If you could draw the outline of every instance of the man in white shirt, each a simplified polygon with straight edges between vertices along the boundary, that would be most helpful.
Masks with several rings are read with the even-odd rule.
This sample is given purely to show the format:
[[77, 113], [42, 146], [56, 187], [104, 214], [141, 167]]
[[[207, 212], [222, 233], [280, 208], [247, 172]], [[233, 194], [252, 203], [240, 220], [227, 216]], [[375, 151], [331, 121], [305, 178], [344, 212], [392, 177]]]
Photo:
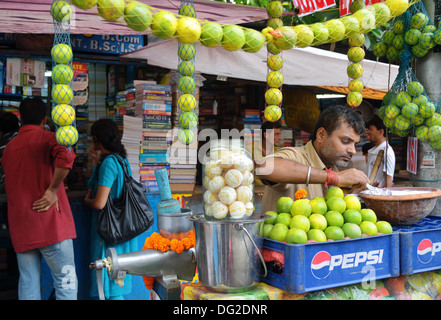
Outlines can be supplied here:
[[377, 174], [371, 183], [375, 184], [378, 182], [378, 187], [392, 187], [393, 183], [393, 178], [395, 167], [395, 154], [386, 137], [386, 131], [387, 129], [380, 118], [375, 114], [374, 117], [366, 124], [369, 140], [375, 144], [371, 149], [368, 150], [368, 176], [369, 178], [374, 165], [379, 151], [384, 149], [384, 155], [379, 167]]

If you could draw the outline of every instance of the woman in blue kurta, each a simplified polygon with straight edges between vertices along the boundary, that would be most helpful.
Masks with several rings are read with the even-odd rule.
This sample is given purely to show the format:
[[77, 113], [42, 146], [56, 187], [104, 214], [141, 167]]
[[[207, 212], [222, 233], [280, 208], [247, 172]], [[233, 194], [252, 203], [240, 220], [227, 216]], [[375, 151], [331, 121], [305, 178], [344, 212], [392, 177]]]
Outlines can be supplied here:
[[[91, 128], [91, 134], [93, 141], [93, 145], [89, 150], [92, 158], [92, 162], [94, 166], [92, 175], [88, 183], [89, 191], [84, 200], [87, 205], [93, 209], [93, 215], [91, 225], [91, 261], [95, 261], [106, 257], [106, 250], [111, 247], [115, 248], [118, 255], [138, 250], [137, 238], [115, 245], [111, 245], [105, 242], [99, 235], [96, 230], [97, 218], [97, 212], [103, 208], [106, 204], [108, 197], [115, 198], [119, 198], [123, 190], [124, 174], [123, 169], [116, 158], [117, 155], [126, 163], [130, 176], [131, 172], [126, 155], [126, 151], [121, 142], [121, 135], [115, 122], [110, 119], [100, 119], [93, 124]], [[107, 272], [103, 272], [103, 284], [104, 294], [106, 299], [123, 299], [123, 295], [130, 294], [132, 287], [132, 276], [128, 274], [124, 280], [124, 286], [121, 287], [108, 277]], [[92, 269], [91, 282], [91, 296], [94, 297], [98, 296], [96, 276], [96, 271]]]

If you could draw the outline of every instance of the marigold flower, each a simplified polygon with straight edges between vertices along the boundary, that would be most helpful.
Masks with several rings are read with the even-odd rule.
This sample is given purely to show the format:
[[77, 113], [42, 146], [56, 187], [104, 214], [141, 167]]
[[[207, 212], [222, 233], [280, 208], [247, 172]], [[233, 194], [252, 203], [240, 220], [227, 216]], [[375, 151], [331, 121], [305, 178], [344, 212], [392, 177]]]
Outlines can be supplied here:
[[298, 189], [300, 190], [296, 191], [295, 195], [295, 199], [297, 200], [301, 199], [306, 198], [307, 194], [307, 191], [303, 189]]

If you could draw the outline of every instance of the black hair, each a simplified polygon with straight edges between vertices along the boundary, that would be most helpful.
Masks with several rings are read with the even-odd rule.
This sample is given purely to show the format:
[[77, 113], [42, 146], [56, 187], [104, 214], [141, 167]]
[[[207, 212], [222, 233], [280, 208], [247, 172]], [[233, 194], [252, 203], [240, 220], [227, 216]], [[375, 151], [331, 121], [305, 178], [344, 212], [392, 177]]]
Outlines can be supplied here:
[[386, 137], [387, 129], [380, 117], [378, 115], [374, 115], [366, 124], [366, 128], [369, 129], [370, 126], [372, 126], [376, 127], [377, 130], [379, 130], [383, 129], [383, 136]]
[[11, 112], [7, 112], [0, 116], [0, 131], [4, 133], [14, 132], [18, 131], [20, 126], [20, 122], [17, 116]]
[[261, 126], [261, 131], [262, 137], [264, 137], [264, 133], [268, 131], [266, 130], [277, 129], [282, 128], [282, 123], [279, 121], [271, 122], [273, 121], [265, 121]]
[[33, 97], [31, 98], [25, 98], [20, 104], [19, 109], [21, 120], [23, 125], [40, 125], [46, 115], [47, 107], [46, 105], [40, 97]]
[[361, 115], [353, 110], [349, 107], [341, 105], [334, 105], [329, 107], [328, 107], [321, 112], [316, 123], [314, 130], [311, 136], [311, 140], [315, 141], [317, 132], [319, 128], [323, 127], [330, 136], [333, 132], [333, 131], [339, 128], [342, 123], [346, 123], [353, 128], [356, 133], [360, 135], [365, 132], [365, 124], [363, 119]]
[[125, 158], [127, 154], [124, 146], [121, 141], [122, 135], [118, 128], [117, 124], [111, 119], [99, 119], [92, 125], [91, 130], [91, 134], [92, 138], [101, 143], [104, 148], [108, 150], [112, 153], [116, 153], [122, 157]]

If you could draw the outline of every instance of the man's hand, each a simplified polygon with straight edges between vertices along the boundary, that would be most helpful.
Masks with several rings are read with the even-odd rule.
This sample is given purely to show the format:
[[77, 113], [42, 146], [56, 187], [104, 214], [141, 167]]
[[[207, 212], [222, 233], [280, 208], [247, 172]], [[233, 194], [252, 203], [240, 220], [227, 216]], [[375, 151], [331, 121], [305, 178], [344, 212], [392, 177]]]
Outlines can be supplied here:
[[59, 211], [58, 199], [56, 190], [47, 189], [42, 197], [33, 203], [33, 210], [35, 210], [39, 212], [43, 212], [47, 211], [51, 208], [54, 203], [56, 206], [57, 211]]
[[344, 170], [337, 173], [338, 175], [338, 186], [341, 187], [353, 187], [354, 190], [358, 188], [360, 192], [364, 188], [367, 183], [369, 183], [369, 179], [363, 171], [353, 168], [350, 169]]

